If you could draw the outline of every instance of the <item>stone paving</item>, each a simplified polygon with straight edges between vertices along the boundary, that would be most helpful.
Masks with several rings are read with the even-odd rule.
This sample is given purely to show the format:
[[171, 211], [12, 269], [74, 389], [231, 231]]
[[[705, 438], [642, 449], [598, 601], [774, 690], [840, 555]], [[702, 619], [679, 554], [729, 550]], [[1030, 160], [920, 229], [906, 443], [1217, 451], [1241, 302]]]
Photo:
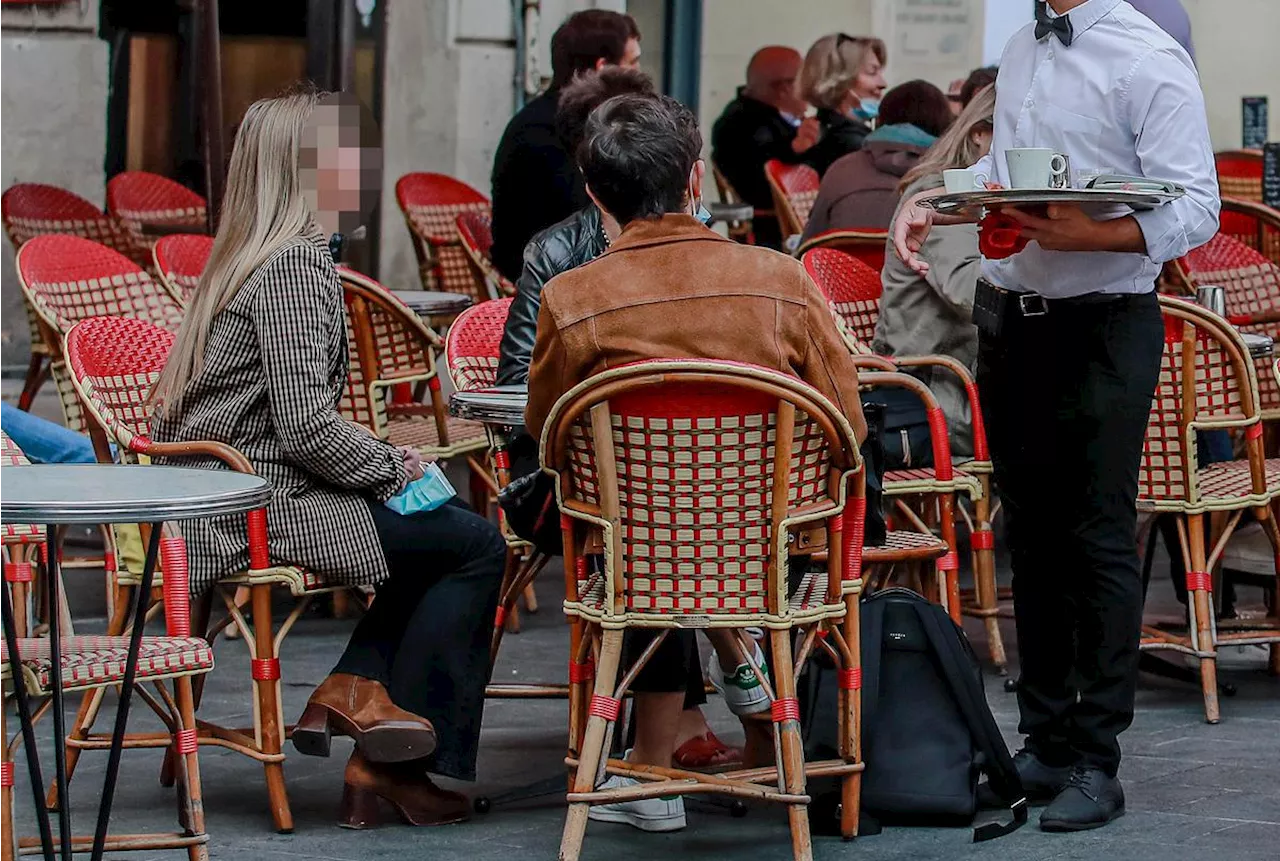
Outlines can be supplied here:
[[[1124, 861], [1273, 861], [1280, 856], [1280, 680], [1266, 675], [1264, 650], [1249, 646], [1222, 653], [1222, 680], [1236, 684], [1239, 693], [1222, 701], [1222, 723], [1205, 725], [1198, 687], [1143, 675], [1134, 725], [1123, 737], [1125, 759], [1120, 773], [1128, 796], [1128, 815], [1103, 830], [1074, 835], [1047, 835], [1031, 825], [998, 841], [973, 845], [968, 829], [895, 828], [851, 843], [815, 837], [816, 859], [861, 858], [870, 861], [1108, 859]], [[464, 825], [414, 830], [388, 817], [380, 828], [362, 833], [339, 829], [334, 824], [349, 741], [341, 739], [330, 759], [307, 758], [288, 751], [287, 780], [296, 828], [292, 835], [273, 833], [260, 768], [239, 755], [217, 748], [202, 748], [201, 763], [211, 858], [222, 859], [373, 861], [380, 859], [548, 859], [556, 856], [563, 819], [563, 802], [552, 797], [501, 807]], [[789, 838], [781, 809], [756, 807], [739, 820], [703, 800], [689, 803], [689, 828], [673, 835], [645, 835], [621, 825], [589, 826], [582, 859], [789, 859]], [[567, 716], [563, 701], [505, 700], [487, 705], [477, 784], [458, 787], [474, 796], [489, 795], [561, 773]], [[524, 616], [524, 632], [506, 639], [494, 681], [561, 680], [565, 665], [568, 633], [558, 610], [559, 569], [549, 569], [539, 581], [540, 613]], [[291, 721], [340, 653], [353, 622], [316, 617], [304, 619], [286, 641], [283, 655], [285, 715]], [[113, 832], [171, 829], [174, 822], [174, 795], [157, 784], [160, 754], [152, 751], [126, 751], [112, 819]], [[201, 715], [222, 723], [248, 725], [250, 712], [248, 661], [241, 642], [220, 640], [216, 648], [218, 666], [209, 679]], [[70, 790], [77, 834], [91, 832], [106, 756], [87, 753]], [[996, 675], [987, 676], [987, 696], [1010, 745], [1017, 745], [1015, 700]], [[18, 832], [35, 833], [24, 762], [18, 760], [15, 795]], [[70, 588], [87, 614], [100, 602], [100, 574], [76, 572]], [[714, 697], [707, 712], [718, 733], [727, 740], [741, 738], [735, 722]], [[1156, 611], [1176, 612], [1167, 576], [1156, 575], [1150, 603]], [[151, 715], [139, 710], [130, 726], [139, 730], [157, 725]], [[986, 652], [980, 625], [966, 625], [980, 655]], [[171, 852], [108, 856], [141, 859], [182, 857]], [[1012, 624], [1005, 622], [1005, 637], [1017, 666]], [[57, 407], [42, 395], [40, 413], [52, 416]], [[50, 763], [46, 720], [42, 760]], [[81, 633], [100, 629], [100, 622], [85, 621]], [[100, 726], [108, 726], [114, 710], [106, 708]]]

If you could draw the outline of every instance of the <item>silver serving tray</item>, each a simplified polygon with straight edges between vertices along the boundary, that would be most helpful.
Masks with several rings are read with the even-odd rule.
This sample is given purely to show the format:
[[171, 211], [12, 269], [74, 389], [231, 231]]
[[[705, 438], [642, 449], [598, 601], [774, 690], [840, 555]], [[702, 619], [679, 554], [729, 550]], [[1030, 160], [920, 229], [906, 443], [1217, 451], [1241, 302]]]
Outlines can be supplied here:
[[1121, 205], [1141, 210], [1152, 209], [1179, 198], [1181, 194], [1154, 192], [1084, 189], [1000, 189], [945, 194], [921, 200], [920, 204], [944, 214], [968, 215], [986, 207], [999, 206], [1049, 204]]

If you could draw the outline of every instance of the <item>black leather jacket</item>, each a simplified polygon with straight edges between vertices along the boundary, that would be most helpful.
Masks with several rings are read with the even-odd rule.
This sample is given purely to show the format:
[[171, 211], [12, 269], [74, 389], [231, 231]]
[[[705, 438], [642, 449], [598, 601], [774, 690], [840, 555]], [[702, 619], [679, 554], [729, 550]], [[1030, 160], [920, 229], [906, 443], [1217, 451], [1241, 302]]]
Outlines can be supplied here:
[[527, 384], [531, 356], [535, 340], [543, 286], [554, 276], [589, 262], [602, 253], [608, 245], [602, 226], [600, 212], [594, 205], [590, 205], [566, 219], [536, 234], [524, 249], [523, 264], [500, 346], [500, 357], [496, 381], [498, 385]]

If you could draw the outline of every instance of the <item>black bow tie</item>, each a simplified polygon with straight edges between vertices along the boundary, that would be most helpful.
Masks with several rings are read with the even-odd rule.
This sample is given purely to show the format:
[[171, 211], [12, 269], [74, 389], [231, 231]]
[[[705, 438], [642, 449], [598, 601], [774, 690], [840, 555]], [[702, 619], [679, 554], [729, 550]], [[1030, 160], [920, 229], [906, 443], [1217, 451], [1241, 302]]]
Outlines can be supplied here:
[[1070, 46], [1073, 38], [1073, 29], [1068, 15], [1063, 15], [1051, 18], [1048, 13], [1046, 4], [1042, 2], [1037, 4], [1036, 11], [1036, 21], [1035, 36], [1038, 41], [1042, 40], [1051, 34], [1055, 34], [1064, 46]]

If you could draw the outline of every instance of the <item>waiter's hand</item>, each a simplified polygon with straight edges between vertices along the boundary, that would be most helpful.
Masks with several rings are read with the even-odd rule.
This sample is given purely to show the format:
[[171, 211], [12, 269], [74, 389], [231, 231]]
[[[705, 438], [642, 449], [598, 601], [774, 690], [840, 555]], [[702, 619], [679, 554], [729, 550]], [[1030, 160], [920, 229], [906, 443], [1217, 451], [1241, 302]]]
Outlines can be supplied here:
[[1105, 221], [1095, 221], [1077, 205], [1049, 204], [1044, 218], [1038, 217], [1015, 207], [1008, 207], [1001, 210], [1022, 225], [1022, 235], [1029, 240], [1037, 242], [1043, 249], [1054, 251], [1104, 251], [1142, 253], [1146, 248], [1143, 236], [1136, 220], [1131, 217]]
[[796, 154], [804, 153], [817, 143], [821, 133], [821, 128], [816, 118], [808, 117], [803, 120], [798, 128], [796, 134], [791, 143], [791, 147]]
[[923, 277], [929, 270], [929, 264], [917, 255], [931, 231], [934, 221], [934, 210], [919, 205], [919, 201], [927, 197], [937, 195], [937, 189], [916, 194], [903, 205], [892, 227], [892, 235], [895, 251], [904, 264]]

